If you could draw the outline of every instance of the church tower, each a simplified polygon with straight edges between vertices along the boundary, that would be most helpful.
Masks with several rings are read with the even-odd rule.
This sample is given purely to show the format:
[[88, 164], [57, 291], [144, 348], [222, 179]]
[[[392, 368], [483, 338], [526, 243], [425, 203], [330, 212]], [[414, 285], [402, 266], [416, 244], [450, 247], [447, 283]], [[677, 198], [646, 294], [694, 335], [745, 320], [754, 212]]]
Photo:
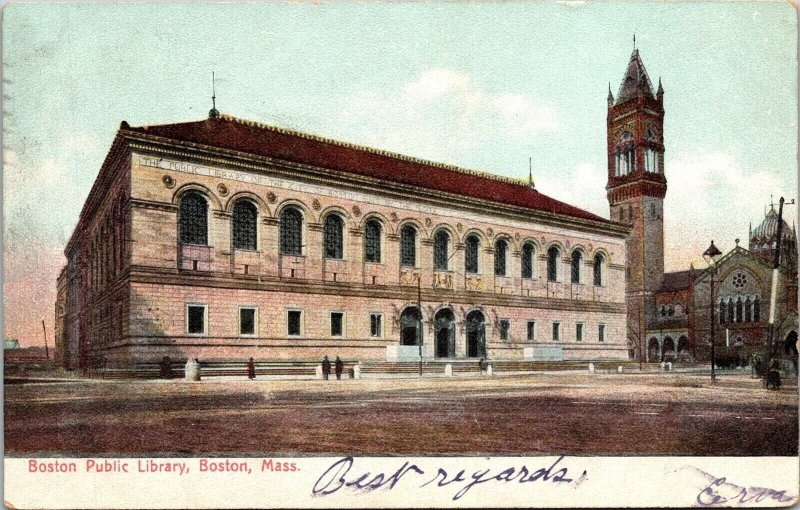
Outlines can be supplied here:
[[607, 124], [608, 181], [606, 186], [611, 220], [629, 225], [631, 229], [627, 242], [627, 291], [629, 348], [640, 356], [646, 344], [646, 327], [655, 312], [654, 294], [660, 286], [664, 270], [663, 202], [668, 187], [664, 175], [663, 106], [663, 90], [660, 80], [655, 93], [638, 51], [634, 49], [618, 92], [615, 99], [609, 86]]

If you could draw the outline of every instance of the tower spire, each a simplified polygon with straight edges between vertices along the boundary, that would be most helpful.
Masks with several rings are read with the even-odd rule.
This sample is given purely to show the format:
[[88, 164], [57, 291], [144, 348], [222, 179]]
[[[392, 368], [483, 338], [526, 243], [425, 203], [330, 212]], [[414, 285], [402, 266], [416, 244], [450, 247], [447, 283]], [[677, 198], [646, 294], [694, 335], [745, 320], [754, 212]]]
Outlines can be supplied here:
[[608, 91], [607, 101], [609, 107], [613, 106], [614, 102], [614, 97], [612, 93], [610, 85], [610, 81], [609, 80]]
[[215, 119], [219, 117], [219, 112], [216, 108], [215, 99], [216, 101], [215, 88], [215, 73], [212, 69], [212, 108], [209, 112], [209, 119]]
[[636, 51], [636, 36], [634, 32], [633, 37], [633, 50]]

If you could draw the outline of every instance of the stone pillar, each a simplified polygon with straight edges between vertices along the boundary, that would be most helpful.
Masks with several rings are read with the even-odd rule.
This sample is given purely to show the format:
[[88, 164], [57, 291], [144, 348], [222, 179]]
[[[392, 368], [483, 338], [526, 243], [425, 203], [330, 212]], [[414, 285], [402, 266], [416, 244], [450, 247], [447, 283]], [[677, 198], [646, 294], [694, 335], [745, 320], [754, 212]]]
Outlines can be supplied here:
[[349, 235], [350, 273], [348, 278], [350, 283], [363, 283], [363, 276], [364, 272], [363, 261], [363, 230], [359, 228], [354, 228], [349, 230]]
[[277, 218], [264, 217], [261, 222], [260, 237], [261, 263], [260, 271], [262, 275], [273, 277], [278, 276], [279, 272], [279, 222]]
[[432, 286], [433, 278], [433, 240], [429, 238], [427, 239], [420, 239], [420, 252], [418, 253], [421, 281], [422, 288], [429, 288]]
[[232, 216], [230, 213], [219, 211], [213, 211], [209, 228], [209, 244], [212, 248], [211, 253], [211, 267], [213, 271], [228, 272], [232, 270], [231, 263], [231, 220]]
[[488, 292], [495, 292], [494, 259], [494, 250], [493, 246], [486, 246], [483, 251], [483, 258], [481, 268], [481, 272], [483, 276], [483, 291]]
[[308, 223], [304, 240], [303, 255], [305, 255], [305, 278], [311, 280], [322, 280], [323, 263], [322, 259], [323, 241], [323, 227], [321, 223]]
[[459, 242], [454, 244], [454, 251], [447, 267], [452, 271], [453, 279], [453, 289], [456, 291], [465, 291], [465, 278], [464, 274], [465, 255], [464, 244]]
[[400, 238], [398, 234], [387, 234], [385, 237], [383, 259], [386, 269], [384, 274], [385, 276], [385, 284], [394, 286], [399, 284], [400, 251], [400, 246], [399, 242]]
[[513, 294], [522, 295], [521, 261], [521, 251], [515, 249], [511, 251], [509, 259], [509, 264], [507, 268], [507, 276], [510, 277], [513, 283], [511, 291]]

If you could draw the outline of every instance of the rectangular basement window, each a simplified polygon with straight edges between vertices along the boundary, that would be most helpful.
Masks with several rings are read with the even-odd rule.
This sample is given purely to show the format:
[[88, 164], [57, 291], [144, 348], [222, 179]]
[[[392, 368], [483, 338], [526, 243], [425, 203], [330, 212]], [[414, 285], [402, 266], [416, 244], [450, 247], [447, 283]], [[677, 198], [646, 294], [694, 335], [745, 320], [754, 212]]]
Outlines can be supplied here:
[[605, 332], [605, 324], [599, 324], [598, 329], [598, 338], [599, 342], [604, 342]]
[[300, 336], [302, 333], [302, 310], [287, 310], [287, 332], [288, 336]]
[[206, 319], [207, 305], [201, 304], [187, 304], [186, 309], [186, 315], [187, 333], [197, 335], [206, 335]]
[[341, 337], [343, 334], [343, 330], [344, 312], [331, 312], [330, 317], [330, 333], [332, 337]]
[[576, 341], [582, 341], [583, 339], [583, 332], [584, 324], [582, 323], [577, 323], [576, 326]]
[[499, 321], [500, 337], [501, 340], [508, 340], [510, 327], [510, 321], [507, 319], [502, 319]]
[[256, 307], [239, 307], [239, 335], [255, 335], [256, 315]]
[[527, 340], [530, 341], [534, 341], [535, 339], [535, 325], [536, 325], [535, 321], [528, 321], [527, 324]]
[[560, 339], [560, 322], [553, 322], [552, 325], [552, 340], [555, 341], [559, 341]]
[[382, 337], [382, 314], [378, 313], [370, 313], [370, 337]]

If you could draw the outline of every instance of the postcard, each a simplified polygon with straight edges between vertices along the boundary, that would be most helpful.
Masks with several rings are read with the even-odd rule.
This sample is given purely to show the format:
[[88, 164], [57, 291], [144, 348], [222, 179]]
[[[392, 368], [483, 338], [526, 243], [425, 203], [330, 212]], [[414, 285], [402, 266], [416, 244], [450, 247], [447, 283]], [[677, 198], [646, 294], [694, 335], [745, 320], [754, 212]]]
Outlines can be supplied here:
[[795, 2], [564, 2], [8, 3], [3, 16], [3, 193], [4, 497], [7, 508], [116, 508], [785, 507], [797, 503], [800, 486], [798, 455], [797, 15]]

